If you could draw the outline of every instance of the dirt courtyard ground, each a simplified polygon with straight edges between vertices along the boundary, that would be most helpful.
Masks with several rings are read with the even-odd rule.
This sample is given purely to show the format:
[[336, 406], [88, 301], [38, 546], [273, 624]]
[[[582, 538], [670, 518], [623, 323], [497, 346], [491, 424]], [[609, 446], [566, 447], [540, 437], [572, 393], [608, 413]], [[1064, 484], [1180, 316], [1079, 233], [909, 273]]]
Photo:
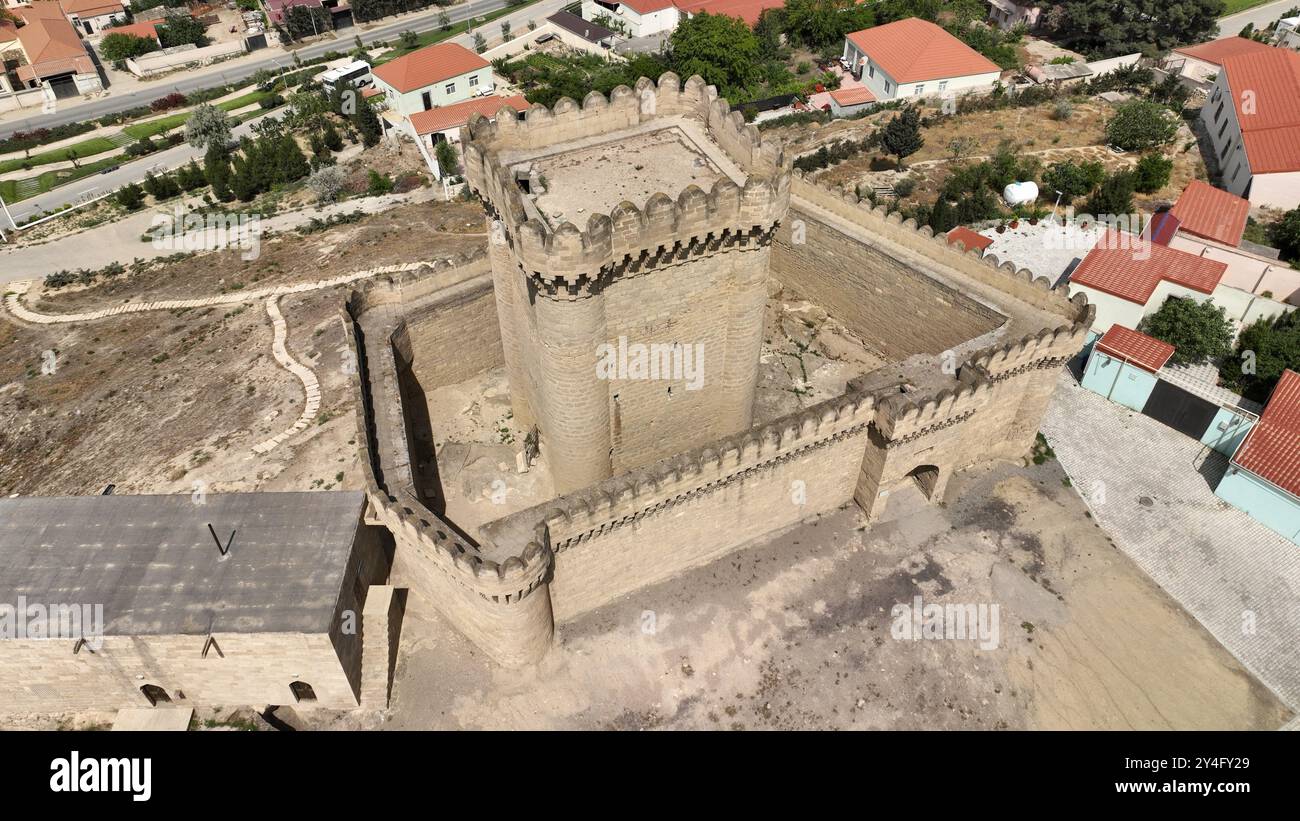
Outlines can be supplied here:
[[[1041, 465], [988, 467], [953, 477], [944, 505], [926, 505], [914, 494], [897, 494], [885, 521], [867, 530], [855, 506], [816, 520], [673, 580], [635, 593], [558, 629], [556, 646], [540, 666], [515, 672], [496, 667], [414, 596], [405, 619], [391, 715], [382, 726], [398, 729], [831, 729], [1275, 729], [1292, 717], [1289, 711], [1111, 543], [1092, 520], [1054, 460]], [[891, 609], [920, 595], [925, 603], [998, 604], [998, 646], [985, 651], [969, 640], [901, 640], [891, 637]]]

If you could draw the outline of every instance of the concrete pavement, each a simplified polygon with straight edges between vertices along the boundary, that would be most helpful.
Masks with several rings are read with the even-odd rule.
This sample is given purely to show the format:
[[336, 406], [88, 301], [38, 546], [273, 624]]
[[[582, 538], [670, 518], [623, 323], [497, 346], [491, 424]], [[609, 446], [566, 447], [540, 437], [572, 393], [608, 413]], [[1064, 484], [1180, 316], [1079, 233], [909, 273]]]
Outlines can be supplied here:
[[[18, 129], [23, 131], [98, 118], [107, 114], [147, 104], [162, 95], [176, 91], [187, 93], [216, 85], [245, 79], [261, 69], [290, 68], [293, 63], [293, 54], [277, 47], [251, 54], [250, 59], [230, 61], [174, 75], [139, 91], [121, 95], [114, 95], [69, 105], [50, 114], [14, 112], [0, 118], [0, 137]], [[509, 5], [506, 0], [475, 0], [456, 6], [431, 9], [380, 23], [367, 31], [357, 27], [342, 30], [337, 37], [295, 49], [300, 58], [306, 60], [321, 56], [328, 51], [346, 51], [352, 49], [352, 36], [357, 35], [368, 45], [380, 40], [393, 40], [403, 31], [427, 32], [437, 28], [438, 13], [445, 11], [454, 24], [494, 12]], [[510, 19], [512, 24], [547, 17], [567, 4], [564, 0], [543, 0], [501, 19]], [[462, 35], [451, 39], [466, 44], [473, 38]], [[492, 31], [496, 31], [498, 21], [494, 21]]]

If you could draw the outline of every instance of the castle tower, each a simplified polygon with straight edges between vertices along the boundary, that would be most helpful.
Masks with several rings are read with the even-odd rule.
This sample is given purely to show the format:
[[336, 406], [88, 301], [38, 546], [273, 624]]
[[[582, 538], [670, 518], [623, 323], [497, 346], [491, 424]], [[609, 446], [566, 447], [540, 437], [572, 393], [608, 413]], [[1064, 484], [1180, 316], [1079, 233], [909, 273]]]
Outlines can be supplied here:
[[487, 210], [498, 315], [515, 417], [540, 429], [542, 448], [561, 494], [751, 426], [763, 332], [770, 241], [789, 204], [790, 162], [778, 144], [768, 144], [697, 76], [684, 83], [671, 73], [602, 95], [591, 93], [581, 106], [566, 97], [551, 110], [534, 106], [520, 119], [507, 108], [492, 122], [476, 117], [463, 133], [466, 177]]

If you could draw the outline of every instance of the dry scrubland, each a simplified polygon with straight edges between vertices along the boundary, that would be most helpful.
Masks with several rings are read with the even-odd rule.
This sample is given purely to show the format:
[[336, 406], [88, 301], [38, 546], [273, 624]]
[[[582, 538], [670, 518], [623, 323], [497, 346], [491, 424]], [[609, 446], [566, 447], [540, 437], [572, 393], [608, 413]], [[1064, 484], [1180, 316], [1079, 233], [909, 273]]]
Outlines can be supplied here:
[[[271, 327], [262, 299], [227, 306], [130, 314], [83, 323], [37, 326], [20, 323], [5, 311], [0, 320], [0, 416], [9, 422], [0, 432], [0, 493], [31, 495], [88, 494], [112, 482], [125, 493], [185, 492], [201, 481], [208, 491], [338, 489], [355, 487], [352, 409], [341, 360], [344, 339], [337, 309], [347, 290], [342, 287], [282, 297], [290, 353], [315, 371], [322, 390], [321, 410], [313, 426], [266, 455], [253, 455], [250, 447], [290, 426], [302, 410], [302, 385], [271, 356]], [[378, 266], [448, 257], [483, 244], [481, 211], [473, 205], [409, 205], [305, 237], [292, 233], [265, 239], [259, 259], [244, 262], [237, 250], [149, 264], [143, 271], [26, 297], [28, 308], [50, 314], [92, 310], [132, 302], [193, 298], [319, 280]], [[55, 351], [56, 373], [42, 373], [43, 352]]]

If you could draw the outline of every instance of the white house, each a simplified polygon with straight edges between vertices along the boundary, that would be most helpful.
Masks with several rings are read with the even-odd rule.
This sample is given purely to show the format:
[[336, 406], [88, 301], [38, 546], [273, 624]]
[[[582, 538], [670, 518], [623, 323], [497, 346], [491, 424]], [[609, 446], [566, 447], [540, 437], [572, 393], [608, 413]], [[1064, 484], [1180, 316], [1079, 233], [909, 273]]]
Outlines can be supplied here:
[[586, 20], [601, 23], [615, 30], [621, 29], [626, 36], [634, 38], [674, 30], [681, 18], [681, 13], [673, 0], [582, 0], [581, 15]]
[[1279, 47], [1291, 49], [1300, 49], [1300, 15], [1279, 20], [1272, 42]]
[[846, 35], [843, 60], [855, 78], [868, 87], [876, 100], [885, 101], [902, 98], [939, 95], [948, 93], [991, 89], [1002, 71], [998, 66], [935, 24], [916, 18], [909, 18]]
[[117, 0], [60, 0], [60, 4], [69, 21], [84, 35], [98, 34], [115, 23], [125, 22], [126, 18], [125, 6]]
[[1228, 191], [1249, 200], [1252, 206], [1269, 206], [1287, 210], [1300, 206], [1300, 53], [1267, 46], [1264, 50], [1224, 58], [1201, 116], [1219, 167], [1221, 186]]
[[1224, 308], [1227, 316], [1241, 327], [1261, 318], [1271, 318], [1290, 311], [1293, 307], [1226, 284], [1224, 278], [1228, 265], [1224, 262], [1164, 245], [1147, 237], [1140, 237], [1113, 229], [1106, 231], [1070, 275], [1069, 295], [1084, 293], [1097, 312], [1091, 330], [1094, 335], [1102, 335], [1115, 324], [1135, 329], [1145, 317], [1155, 312], [1171, 297], [1208, 301]]
[[442, 43], [423, 48], [373, 69], [374, 88], [384, 95], [387, 111], [402, 117], [493, 93], [495, 80], [489, 63], [479, 55], [455, 43]]
[[1040, 21], [1041, 10], [1038, 6], [1026, 4], [1019, 4], [1010, 0], [986, 0], [989, 6], [988, 21], [996, 25], [1004, 31], [1008, 31], [1018, 26], [1023, 26], [1028, 29], [1035, 29]]
[[1222, 61], [1227, 58], [1264, 52], [1272, 48], [1268, 45], [1251, 39], [1234, 35], [1206, 42], [1175, 48], [1161, 62], [1161, 68], [1178, 75], [1186, 81], [1199, 88], [1208, 90], [1222, 69]]

